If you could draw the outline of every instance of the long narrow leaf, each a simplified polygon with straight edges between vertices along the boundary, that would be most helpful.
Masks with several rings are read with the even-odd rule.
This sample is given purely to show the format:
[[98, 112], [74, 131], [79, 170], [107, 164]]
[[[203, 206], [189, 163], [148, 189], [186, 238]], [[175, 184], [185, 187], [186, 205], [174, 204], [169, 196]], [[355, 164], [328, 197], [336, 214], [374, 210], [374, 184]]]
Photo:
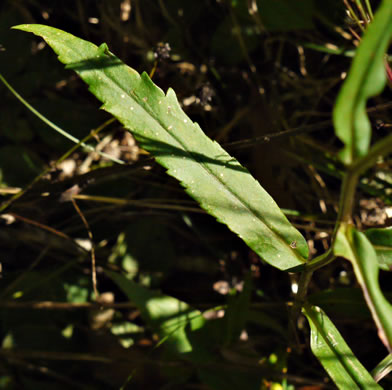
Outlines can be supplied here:
[[155, 331], [160, 335], [162, 341], [168, 348], [168, 349], [177, 353], [188, 353], [192, 351], [193, 347], [187, 335], [186, 329], [193, 330], [199, 329], [203, 326], [205, 321], [200, 312], [192, 308], [184, 302], [172, 297], [164, 295], [157, 291], [150, 290], [128, 279], [123, 275], [119, 273], [110, 271], [106, 271], [107, 274], [119, 287], [136, 306], [140, 311], [144, 321]]
[[388, 354], [372, 371], [371, 373], [374, 379], [378, 382], [383, 378], [387, 376], [392, 370], [392, 354]]
[[391, 353], [392, 349], [392, 324], [391, 320], [392, 316], [392, 306], [384, 296], [380, 288], [378, 279], [379, 271], [379, 267], [377, 257], [375, 250], [365, 234], [357, 231], [353, 227], [343, 225], [338, 231], [334, 247], [334, 253], [338, 256], [344, 257], [351, 262], [357, 279], [361, 287], [366, 301], [378, 329], [379, 337]]
[[382, 389], [374, 380], [370, 374], [357, 359], [337, 329], [324, 312], [318, 307], [306, 304], [302, 310], [307, 318], [311, 328], [311, 349], [314, 354], [328, 373], [339, 389], [345, 390], [366, 389]]
[[339, 156], [345, 164], [350, 165], [358, 158], [366, 155], [370, 144], [371, 134], [371, 126], [366, 111], [366, 104], [368, 99], [382, 92], [386, 83], [386, 73], [384, 65], [385, 55], [392, 33], [392, 1], [384, 0], [378, 10], [373, 20], [365, 34], [357, 51], [350, 70], [337, 99], [333, 115], [333, 120], [336, 134], [345, 145]]
[[285, 270], [302, 265], [308, 257], [308, 249], [305, 239], [288, 221], [274, 201], [244, 167], [204, 134], [197, 123], [193, 123], [182, 110], [173, 90], [169, 89], [166, 95], [150, 79], [146, 73], [140, 75], [134, 70], [124, 64], [110, 52], [104, 43], [100, 47], [57, 29], [41, 25], [22, 25], [14, 28], [31, 32], [42, 37], [59, 56], [59, 60], [75, 71], [89, 85], [89, 89], [103, 104], [102, 108], [114, 115], [127, 129], [131, 130], [141, 146], [155, 156], [156, 160], [167, 169], [168, 174], [180, 181], [189, 195], [196, 199], [203, 208], [241, 237], [255, 252], [272, 265], [280, 269]]

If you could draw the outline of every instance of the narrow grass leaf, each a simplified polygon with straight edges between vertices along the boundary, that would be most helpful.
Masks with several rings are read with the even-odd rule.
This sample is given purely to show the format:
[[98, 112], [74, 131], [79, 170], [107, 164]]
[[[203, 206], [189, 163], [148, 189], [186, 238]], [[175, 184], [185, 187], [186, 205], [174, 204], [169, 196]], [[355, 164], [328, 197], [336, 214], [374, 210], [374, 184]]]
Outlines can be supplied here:
[[383, 378], [387, 376], [392, 370], [392, 354], [388, 354], [371, 372], [372, 375], [374, 379], [378, 382]]
[[324, 312], [318, 307], [307, 304], [303, 306], [303, 311], [311, 327], [311, 347], [312, 351], [339, 389], [345, 390], [366, 389], [382, 389], [374, 380], [370, 374], [357, 359], [337, 329]]
[[385, 55], [392, 33], [392, 1], [384, 0], [381, 4], [372, 22], [365, 33], [358, 49], [347, 77], [338, 96], [333, 114], [333, 120], [336, 134], [345, 145], [340, 153], [340, 158], [345, 164], [350, 165], [357, 159], [367, 154], [371, 138], [371, 125], [366, 112], [366, 104], [368, 99], [381, 93], [386, 84]]
[[355, 274], [363, 292], [366, 301], [378, 329], [378, 335], [390, 353], [392, 350], [392, 324], [391, 320], [392, 316], [392, 306], [382, 293], [378, 280], [379, 268], [376, 251], [364, 233], [356, 231], [353, 227], [342, 225], [338, 232], [334, 246], [334, 251], [335, 255], [344, 257], [352, 263]]
[[42, 37], [59, 56], [59, 60], [75, 71], [89, 85], [89, 89], [103, 104], [102, 108], [116, 117], [126, 128], [130, 130], [143, 148], [151, 153], [161, 165], [167, 169], [168, 174], [180, 181], [189, 195], [199, 202], [202, 208], [226, 225], [243, 239], [259, 256], [272, 265], [284, 271], [304, 264], [308, 256], [308, 248], [305, 240], [299, 232], [292, 226], [271, 197], [239, 162], [233, 158], [215, 142], [206, 136], [196, 122], [192, 122], [181, 108], [173, 90], [169, 89], [166, 94], [152, 82], [146, 73], [140, 75], [134, 70], [123, 63], [109, 51], [105, 43], [98, 47], [89, 42], [57, 29], [41, 25], [22, 25], [14, 28], [35, 33]]
[[192, 308], [184, 302], [172, 297], [164, 295], [157, 291], [150, 290], [130, 280], [120, 273], [110, 271], [106, 271], [107, 274], [136, 306], [140, 310], [143, 320], [155, 331], [160, 335], [161, 340], [171, 351], [182, 354], [192, 352], [193, 348], [187, 336], [187, 328], [191, 331], [202, 327], [205, 321], [200, 312]]

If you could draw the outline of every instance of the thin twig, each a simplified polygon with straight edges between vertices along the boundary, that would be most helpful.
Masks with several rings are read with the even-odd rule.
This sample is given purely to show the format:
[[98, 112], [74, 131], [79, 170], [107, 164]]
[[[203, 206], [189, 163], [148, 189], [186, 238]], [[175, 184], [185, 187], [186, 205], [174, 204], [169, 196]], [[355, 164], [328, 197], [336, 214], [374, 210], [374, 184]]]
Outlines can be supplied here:
[[81, 211], [74, 198], [71, 198], [72, 204], [82, 220], [85, 227], [87, 231], [89, 238], [91, 242], [91, 247], [90, 254], [91, 252], [92, 272], [92, 277], [93, 289], [95, 294], [95, 298], [97, 301], [99, 297], [99, 293], [97, 287], [96, 266], [95, 250], [93, 236], [92, 232], [87, 221], [85, 217]]
[[223, 144], [224, 147], [231, 150], [236, 149], [240, 149], [254, 146], [255, 145], [269, 142], [275, 138], [280, 138], [288, 136], [292, 136], [304, 133], [316, 131], [332, 126], [332, 121], [328, 120], [329, 121], [323, 121], [316, 124], [307, 125], [294, 128], [278, 132], [268, 134], [250, 139], [244, 140]]
[[64, 233], [49, 226], [33, 220], [19, 215], [12, 212], [8, 214], [14, 217], [14, 218], [24, 222], [30, 225], [32, 225], [37, 227], [43, 230], [45, 230], [60, 237], [64, 238], [68, 240], [72, 240], [73, 241], [71, 237], [70, 237]]
[[0, 301], [0, 307], [10, 309], [26, 309], [49, 310], [73, 310], [82, 309], [95, 310], [105, 308], [124, 309], [131, 308], [135, 308], [135, 304], [128, 302], [122, 302], [118, 303], [110, 302], [88, 302], [74, 303], [66, 302], [44, 301], [26, 301], [22, 302], [16, 301]]
[[[333, 125], [332, 120], [326, 120], [328, 121], [323, 121], [313, 124], [301, 126], [277, 132], [266, 134], [262, 136], [252, 138], [228, 143], [222, 144], [222, 146], [230, 150], [252, 147], [259, 144], [267, 143], [276, 138], [288, 137], [311, 132], [322, 130], [329, 127]], [[380, 104], [366, 109], [368, 113], [372, 113], [387, 110], [392, 108], [392, 102], [387, 102], [389, 103]]]

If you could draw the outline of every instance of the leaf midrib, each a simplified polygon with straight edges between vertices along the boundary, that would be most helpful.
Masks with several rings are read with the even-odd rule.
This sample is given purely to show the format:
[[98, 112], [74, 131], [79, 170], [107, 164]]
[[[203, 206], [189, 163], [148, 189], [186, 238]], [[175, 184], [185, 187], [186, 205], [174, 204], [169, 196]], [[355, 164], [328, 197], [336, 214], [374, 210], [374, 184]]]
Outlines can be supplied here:
[[[107, 75], [105, 69], [101, 70], [110, 82], [114, 83], [117, 88], [146, 112], [168, 135], [181, 145], [184, 151], [188, 154], [190, 159], [194, 159], [198, 164], [202, 166], [204, 170], [222, 186], [224, 190], [230, 194], [234, 199], [251, 212], [251, 214], [270, 230], [278, 240], [282, 243], [293, 253], [296, 258], [300, 257], [282, 238], [275, 230], [271, 228], [259, 214], [255, 212], [251, 206], [229, 188], [227, 186], [223, 181], [210, 170], [208, 166], [197, 158], [186, 146], [182, 141], [173, 134], [168, 131], [163, 123], [159, 119], [151, 109], [148, 109], [149, 105], [145, 105], [138, 101], [142, 100], [134, 93], [139, 100], [134, 99], [124, 88]], [[190, 122], [194, 127], [194, 122], [189, 118]], [[165, 98], [167, 98], [167, 94], [163, 93]], [[122, 63], [123, 67], [128, 65]], [[141, 74], [136, 76], [141, 78]], [[154, 85], [154, 88], [158, 89], [158, 87]], [[210, 212], [215, 215], [214, 211]], [[302, 259], [305, 259], [301, 256]]]

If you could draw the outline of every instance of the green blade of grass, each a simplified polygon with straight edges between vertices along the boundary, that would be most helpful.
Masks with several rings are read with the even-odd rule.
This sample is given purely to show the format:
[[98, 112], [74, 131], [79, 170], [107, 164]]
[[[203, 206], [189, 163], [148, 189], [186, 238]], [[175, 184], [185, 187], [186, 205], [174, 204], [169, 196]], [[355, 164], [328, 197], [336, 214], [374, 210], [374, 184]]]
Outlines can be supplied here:
[[392, 354], [388, 354], [372, 371], [371, 373], [375, 380], [378, 381], [387, 376], [392, 370]]
[[357, 359], [337, 329], [324, 312], [318, 307], [307, 304], [303, 307], [303, 311], [311, 327], [311, 349], [314, 354], [328, 373], [339, 389], [345, 390], [366, 389], [382, 389], [374, 380], [370, 374]]
[[305, 239], [289, 222], [271, 197], [239, 162], [234, 159], [218, 144], [207, 137], [198, 125], [190, 120], [182, 110], [173, 90], [169, 89], [166, 94], [152, 82], [146, 73], [140, 75], [134, 70], [124, 64], [110, 52], [104, 43], [100, 47], [57, 29], [41, 25], [21, 25], [14, 28], [31, 32], [43, 38], [59, 56], [59, 60], [75, 71], [89, 85], [89, 89], [103, 104], [102, 108], [116, 117], [126, 128], [130, 130], [143, 148], [151, 153], [161, 165], [167, 169], [167, 173], [179, 180], [189, 195], [199, 202], [204, 209], [242, 238], [258, 255], [275, 267], [285, 270], [302, 265], [308, 257], [308, 249]]
[[366, 104], [368, 99], [381, 93], [386, 84], [386, 73], [384, 65], [385, 55], [392, 33], [392, 2], [383, 0], [372, 22], [365, 33], [357, 51], [347, 78], [344, 83], [338, 96], [333, 113], [333, 120], [336, 134], [345, 145], [340, 153], [340, 158], [345, 164], [350, 165], [357, 159], [366, 155], [370, 144], [371, 134], [371, 126], [366, 111]]
[[379, 271], [379, 266], [376, 252], [369, 240], [364, 233], [358, 232], [351, 226], [344, 225], [338, 231], [334, 247], [334, 252], [336, 256], [341, 256], [349, 260], [352, 264], [357, 279], [361, 287], [366, 301], [378, 329], [378, 334], [381, 340], [391, 353], [392, 347], [392, 325], [391, 321], [392, 315], [392, 306], [384, 296], [380, 288], [378, 279]]
[[159, 345], [164, 342], [167, 348], [178, 353], [188, 353], [192, 351], [193, 347], [189, 339], [187, 332], [203, 327], [205, 321], [200, 312], [192, 308], [184, 302], [170, 296], [164, 295], [157, 291], [153, 291], [135, 283], [119, 273], [110, 271], [105, 272], [118, 286], [136, 306], [140, 311], [144, 321], [154, 330], [158, 332], [161, 338]]

